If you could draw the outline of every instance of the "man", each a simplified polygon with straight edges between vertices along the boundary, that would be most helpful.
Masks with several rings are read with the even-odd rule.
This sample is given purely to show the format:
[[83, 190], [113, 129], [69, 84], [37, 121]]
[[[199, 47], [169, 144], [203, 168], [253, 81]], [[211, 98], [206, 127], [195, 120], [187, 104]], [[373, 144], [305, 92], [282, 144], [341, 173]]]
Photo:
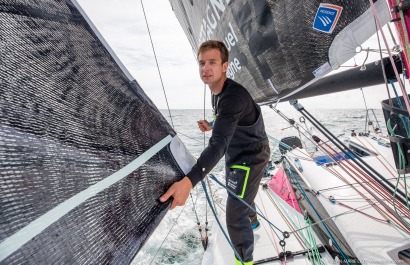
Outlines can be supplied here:
[[[212, 135], [209, 141], [209, 145], [204, 150], [191, 170], [182, 180], [174, 183], [160, 199], [162, 203], [173, 197], [171, 209], [185, 204], [191, 189], [208, 174], [221, 158], [225, 155], [226, 169], [226, 183], [228, 188], [248, 203], [252, 205], [257, 193], [258, 187], [269, 159], [270, 151], [260, 108], [253, 100], [245, 88], [232, 80], [226, 77], [228, 66], [228, 50], [222, 41], [210, 40], [201, 44], [197, 54], [200, 76], [203, 82], [208, 85], [212, 93], [212, 100], [215, 117], [212, 128], [209, 122], [204, 120], [198, 121], [198, 126], [201, 131], [208, 131], [212, 129]], [[226, 212], [226, 221], [230, 238], [236, 250], [246, 265], [252, 264], [254, 239], [251, 222], [259, 226], [256, 213], [252, 211], [238, 199], [228, 193]], [[239, 260], [235, 257], [237, 264], [241, 264]]]

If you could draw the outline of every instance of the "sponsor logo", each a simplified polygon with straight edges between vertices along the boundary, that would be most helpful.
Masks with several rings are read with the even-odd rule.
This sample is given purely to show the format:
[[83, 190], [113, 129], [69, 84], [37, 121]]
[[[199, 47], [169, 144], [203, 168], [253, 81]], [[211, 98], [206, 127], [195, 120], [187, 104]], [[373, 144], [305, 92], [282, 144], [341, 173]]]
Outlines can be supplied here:
[[338, 21], [340, 16], [343, 9], [342, 7], [335, 5], [323, 3], [321, 3], [318, 9], [314, 20], [313, 27], [316, 30], [327, 33], [332, 33], [337, 24]]

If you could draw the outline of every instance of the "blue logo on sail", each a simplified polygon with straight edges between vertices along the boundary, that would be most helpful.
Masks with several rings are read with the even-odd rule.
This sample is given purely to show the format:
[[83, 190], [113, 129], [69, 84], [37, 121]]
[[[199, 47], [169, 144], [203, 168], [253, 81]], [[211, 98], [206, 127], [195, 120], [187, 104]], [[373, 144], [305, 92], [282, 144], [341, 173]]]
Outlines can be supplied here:
[[313, 28], [319, 31], [327, 33], [332, 33], [338, 21], [340, 16], [343, 9], [342, 7], [330, 4], [321, 3], [317, 11], [313, 26]]

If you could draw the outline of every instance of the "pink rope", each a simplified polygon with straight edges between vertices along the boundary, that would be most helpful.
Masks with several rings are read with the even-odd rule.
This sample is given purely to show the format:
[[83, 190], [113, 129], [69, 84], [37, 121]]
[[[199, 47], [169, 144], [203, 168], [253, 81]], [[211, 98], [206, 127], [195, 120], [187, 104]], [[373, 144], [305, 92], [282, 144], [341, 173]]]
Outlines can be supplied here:
[[382, 36], [383, 40], [388, 52], [390, 61], [393, 67], [394, 72], [400, 86], [402, 92], [403, 98], [405, 102], [408, 113], [410, 113], [410, 105], [408, 97], [406, 92], [404, 88], [397, 70], [397, 68], [393, 59], [390, 51], [388, 48], [388, 46], [387, 41], [380, 22], [378, 17], [376, 9], [374, 5], [373, 0], [369, 0], [370, 4], [372, 8], [375, 19]]

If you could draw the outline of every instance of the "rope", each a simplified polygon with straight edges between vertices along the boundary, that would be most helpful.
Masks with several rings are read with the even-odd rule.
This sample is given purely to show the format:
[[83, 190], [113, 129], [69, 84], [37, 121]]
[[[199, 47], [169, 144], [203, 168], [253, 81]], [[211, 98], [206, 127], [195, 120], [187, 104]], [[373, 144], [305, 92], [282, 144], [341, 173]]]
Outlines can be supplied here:
[[[277, 227], [272, 223], [262, 214], [255, 209], [241, 198], [238, 196], [224, 185], [213, 175], [211, 173], [210, 178], [213, 180], [219, 185], [229, 192], [232, 196], [240, 201], [250, 209], [255, 212], [267, 222], [274, 228], [283, 234], [284, 232]], [[280, 239], [278, 235], [276, 234], [279, 239]]]
[[[384, 206], [386, 210], [393, 215], [393, 217], [398, 215], [395, 213], [372, 191], [374, 191], [387, 201], [388, 203], [389, 195], [393, 195], [393, 199], [396, 195], [390, 192], [384, 187], [377, 182], [371, 180], [368, 185], [361, 185], [363, 189], [364, 189], [374, 198], [382, 205]], [[348, 160], [341, 158], [338, 163], [341, 168], [351, 177], [357, 182], [359, 182], [352, 174], [353, 174], [358, 178], [363, 181], [365, 179], [369, 180], [371, 177], [365, 173], [352, 163]], [[333, 148], [327, 145], [327, 147], [333, 152], [337, 152]], [[328, 155], [332, 156], [331, 152], [328, 152]], [[348, 181], [344, 178], [344, 182], [348, 183]], [[346, 161], [347, 165], [341, 163]], [[405, 216], [405, 212], [401, 209], [402, 212]], [[352, 168], [347, 167], [348, 164]], [[348, 170], [352, 173], [351, 175]], [[363, 197], [367, 196], [362, 195]]]
[[[379, 160], [379, 161], [393, 177], [395, 177], [394, 173], [389, 169], [393, 169], [394, 170], [393, 166], [387, 160], [385, 156], [379, 152], [377, 150], [366, 138], [364, 138], [365, 142], [369, 144], [371, 147], [370, 149], [363, 141], [361, 141], [359, 137], [355, 138], [368, 150], [369, 150], [371, 154]], [[380, 156], [383, 158], [384, 162], [378, 157]], [[375, 152], [372, 151], [372, 147], [375, 150]]]
[[208, 238], [206, 235], [205, 239], [203, 238], [202, 233], [202, 227], [201, 227], [199, 219], [197, 214], [195, 205], [194, 201], [192, 197], [192, 193], [190, 191], [190, 196], [192, 201], [193, 207], [197, 222], [198, 229], [200, 236], [201, 243], [203, 244], [205, 251], [206, 249]]
[[173, 228], [177, 222], [183, 211], [185, 210], [186, 204], [185, 204], [183, 208], [179, 214], [177, 218], [171, 228], [168, 232], [166, 236], [157, 250], [153, 258], [149, 264], [153, 264], [152, 263], [155, 259], [160, 249], [162, 249], [162, 247], [164, 243], [168, 237]]
[[[389, 56], [390, 61], [391, 63], [396, 77], [399, 82], [399, 83], [401, 90], [405, 103], [408, 113], [410, 113], [410, 105], [408, 97], [400, 78], [397, 68], [393, 59], [391, 53], [389, 49], [387, 49]], [[375, 20], [383, 38], [384, 43], [387, 48], [388, 46], [388, 44], [379, 20], [375, 6], [373, 2], [373, 0], [369, 0], [370, 4], [372, 8]], [[383, 67], [383, 62], [382, 65]]]
[[296, 182], [299, 189], [307, 201], [314, 211], [316, 215], [319, 219], [326, 230], [329, 236], [332, 240], [335, 245], [335, 246], [343, 257], [346, 263], [350, 265], [348, 258], [346, 256], [338, 244], [329, 230], [327, 226], [324, 222], [322, 222], [323, 219], [322, 218], [316, 210], [312, 203], [303, 189], [298, 180], [291, 170], [289, 164], [287, 160], [288, 158], [285, 157], [285, 159], [286, 165], [293, 178]]
[[218, 224], [218, 225], [223, 233], [224, 236], [227, 241], [231, 247], [234, 252], [237, 259], [244, 265], [245, 265], [242, 259], [237, 252], [225, 231], [222, 226], [214, 208], [211, 203], [211, 201], [204, 181], [202, 180], [201, 179], [201, 183], [205, 193], [206, 197], [207, 200], [211, 209]]
[[360, 88], [360, 89], [362, 93], [363, 98], [366, 111], [366, 117], [365, 126], [365, 130], [364, 130], [366, 133], [367, 129], [367, 118], [368, 120], [368, 117], [370, 122], [370, 118], [368, 113], [368, 109], [364, 93], [362, 88]]
[[[273, 236], [274, 230], [270, 227], [269, 226], [272, 238], [269, 238], [272, 243], [274, 244], [276, 252], [279, 253], [279, 249], [277, 243], [274, 239], [274, 234]], [[263, 212], [264, 212], [266, 216], [267, 214], [267, 210], [266, 212], [265, 206], [262, 199], [261, 194], [259, 192], [257, 193], [259, 197], [263, 208]], [[256, 207], [256, 204], [255, 205]]]
[[308, 227], [306, 231], [307, 231], [308, 239], [308, 243], [310, 243], [310, 245], [308, 249], [308, 257], [312, 264], [313, 263], [314, 265], [319, 264], [324, 264], [323, 260], [322, 260], [319, 252], [317, 246], [316, 238], [312, 228], [311, 225], [311, 221], [308, 216], [305, 220], [307, 227]]
[[[393, 219], [400, 219], [401, 217], [389, 207], [388, 207], [386, 203], [377, 196], [372, 192], [374, 191], [382, 197], [387, 202], [389, 202], [389, 193], [378, 183], [373, 180], [369, 182], [369, 185], [360, 185], [364, 189], [385, 208], [385, 211], [378, 207], [374, 206], [377, 211], [382, 215], [389, 215]], [[352, 178], [357, 182], [360, 182], [356, 179], [358, 178], [361, 180], [367, 179], [367, 180], [371, 179], [369, 175], [367, 175], [348, 160], [341, 158], [338, 164], [342, 170], [343, 170]], [[369, 199], [363, 194], [353, 186], [351, 187], [356, 190], [363, 198]], [[402, 230], [408, 230], [403, 222], [402, 223], [398, 222], [398, 225], [403, 224]], [[340, 175], [339, 178], [346, 183], [348, 183], [347, 179], [346, 179]], [[337, 160], [329, 150], [327, 154]], [[353, 168], [348, 168], [347, 165], [342, 164], [342, 162], [345, 162]], [[404, 209], [400, 208], [401, 212], [406, 215]], [[326, 146], [334, 152], [336, 151], [329, 146]]]
[[150, 30], [143, 3], [143, 0], [141, 0], [141, 4], [148, 31], [155, 59], [155, 60], [161, 83], [161, 84], [165, 98], [169, 114], [172, 126], [174, 129], [174, 126], [170, 109], [164, 86], [163, 81], [160, 70], [156, 54]]
[[[398, 104], [400, 108], [404, 110], [404, 108], [398, 94], [396, 89], [392, 80], [388, 79], [390, 80], [388, 80], [391, 85], [396, 96], [397, 101], [397, 105]], [[408, 118], [406, 117], [407, 122], [403, 122], [403, 124], [405, 128], [407, 135], [408, 138], [409, 136], [409, 129]], [[404, 116], [400, 115], [398, 115], [402, 118]]]
[[[403, 153], [403, 151], [399, 143], [397, 143], [396, 142], [399, 153], [399, 167], [400, 169], [404, 169], [405, 161], [405, 157]], [[404, 181], [406, 203], [407, 209], [410, 210], [409, 200], [408, 196], [406, 180], [406, 176], [405, 173], [403, 177]], [[390, 119], [388, 119], [387, 126], [390, 133], [394, 138], [396, 135], [394, 132], [393, 128], [391, 127], [391, 123]], [[396, 193], [400, 179], [401, 174], [398, 174], [398, 178], [397, 183], [395, 187], [394, 193], [394, 197], [393, 198], [397, 197], [396, 196]], [[395, 200], [396, 199], [393, 199], [393, 202], [394, 208], [397, 214]], [[404, 223], [408, 224], [408, 223], [399, 216], [402, 220]]]
[[[207, 185], [208, 185], [212, 200], [213, 206], [211, 206], [211, 201], [209, 201], [209, 202], [211, 209], [215, 208], [215, 203], [213, 194], [207, 174], [205, 177]], [[206, 84], [204, 84], [204, 88], [203, 105], [203, 120], [206, 120]], [[206, 226], [205, 230], [206, 232], [206, 237], [208, 237], [207, 230], [208, 232], [208, 204], [207, 206], [208, 201], [208, 199], [205, 206], [206, 212]], [[203, 133], [203, 142], [204, 150], [206, 147], [206, 136], [204, 131]], [[208, 23], [205, 23], [206, 40], [208, 40], [208, 33], [207, 26], [208, 28]], [[207, 2], [205, 6], [208, 6], [209, 4], [209, 0], [207, 0]], [[214, 215], [218, 213], [214, 212]], [[203, 181], [202, 184], [204, 185]], [[240, 260], [241, 262], [243, 261], [241, 260]]]
[[[330, 191], [340, 189], [352, 187], [354, 185], [360, 185], [367, 184], [373, 181], [361, 181], [363, 182], [358, 182], [350, 183], [345, 185], [341, 185], [330, 188], [322, 189], [316, 191], [316, 192], [321, 193], [323, 191]], [[395, 178], [390, 178], [387, 180], [393, 180], [397, 178]]]
[[[175, 129], [167, 97], [162, 77], [158, 61], [156, 54], [155, 49], [150, 30], [149, 25], [146, 14], [145, 9], [143, 4], [143, 0], [141, 0], [141, 4], [146, 24], [149, 35], [152, 48], [154, 55], [155, 60], [163, 91], [167, 106], [168, 111], [170, 118], [172, 126]], [[191, 192], [190, 193], [190, 194], [192, 201], [195, 214], [200, 235], [200, 238], [202, 243], [204, 247], [205, 250], [207, 245], [208, 239], [208, 227], [207, 212], [206, 215], [205, 240], [202, 236], [202, 231], [199, 220], [194, 201], [193, 200]], [[197, 140], [184, 134], [181, 134], [193, 140], [197, 141]], [[173, 227], [173, 225], [167, 235], [168, 236], [171, 231]], [[156, 256], [159, 250], [162, 246], [162, 243], [156, 254], [155, 253]], [[155, 259], [155, 255], [154, 257], [153, 261]]]
[[[306, 239], [303, 234], [299, 234], [295, 233], [296, 229], [295, 229], [297, 226], [289, 215], [286, 209], [283, 208], [281, 204], [276, 203], [275, 201], [269, 193], [267, 189], [268, 188], [264, 188], [265, 193], [279, 213], [287, 225], [292, 231], [291, 233], [293, 233], [298, 241], [301, 245], [302, 247], [307, 248], [306, 243]], [[300, 229], [300, 225], [299, 223], [299, 227]], [[298, 219], [297, 219], [298, 221], [300, 220]]]
[[184, 136], [190, 139], [199, 143], [201, 143], [203, 142], [192, 137], [185, 134], [181, 133], [178, 131], [174, 129], [177, 134], [180, 135]]

